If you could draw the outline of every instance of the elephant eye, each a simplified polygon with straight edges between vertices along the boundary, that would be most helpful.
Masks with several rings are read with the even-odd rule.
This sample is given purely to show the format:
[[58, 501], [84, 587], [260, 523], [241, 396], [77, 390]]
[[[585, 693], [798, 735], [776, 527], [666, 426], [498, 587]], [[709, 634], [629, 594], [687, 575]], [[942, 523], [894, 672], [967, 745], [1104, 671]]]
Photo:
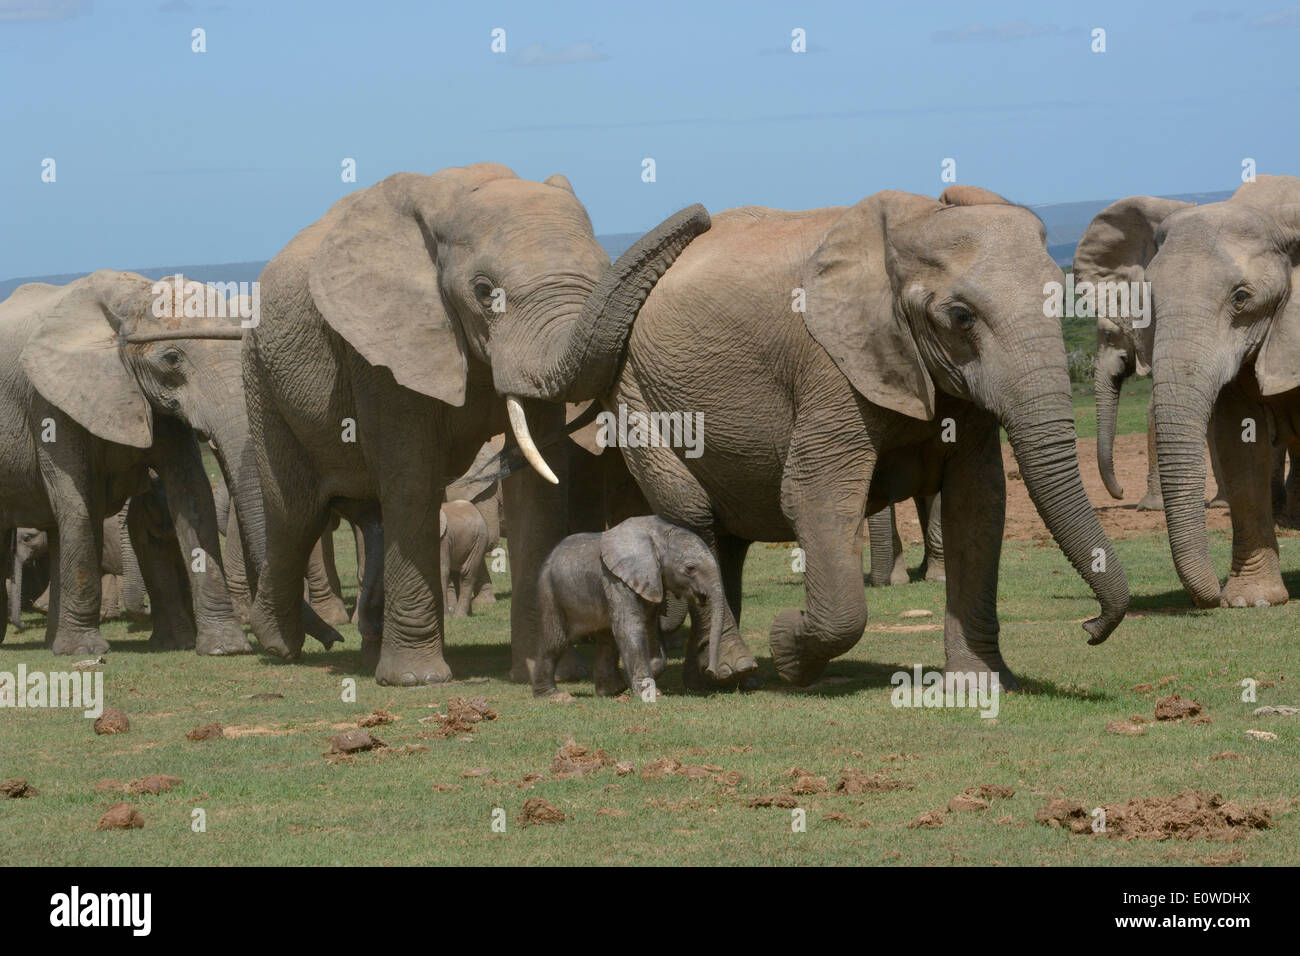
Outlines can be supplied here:
[[695, 574], [698, 569], [696, 565], [692, 563], [685, 566], [685, 572], [688, 574]]
[[174, 369], [180, 366], [182, 360], [181, 353], [175, 349], [168, 349], [162, 356], [164, 362], [170, 367]]
[[1239, 287], [1235, 291], [1232, 297], [1232, 302], [1237, 309], [1241, 309], [1247, 302], [1250, 298], [1251, 294], [1249, 290], [1243, 287]]
[[975, 316], [969, 309], [961, 305], [955, 305], [949, 310], [949, 314], [954, 325], [963, 331], [968, 331], [973, 328], [975, 321]]

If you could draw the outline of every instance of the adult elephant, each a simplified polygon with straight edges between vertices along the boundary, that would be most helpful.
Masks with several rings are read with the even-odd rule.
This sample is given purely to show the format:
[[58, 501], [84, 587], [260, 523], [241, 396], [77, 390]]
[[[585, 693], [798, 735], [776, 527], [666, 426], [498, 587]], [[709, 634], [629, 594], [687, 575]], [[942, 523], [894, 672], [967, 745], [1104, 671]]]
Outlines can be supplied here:
[[463, 474], [486, 439], [508, 428], [540, 473], [521, 471], [504, 482], [512, 581], [512, 680], [528, 682], [538, 633], [537, 572], [546, 553], [564, 534], [563, 474], [550, 474], [530, 436], [557, 430], [564, 420], [561, 405], [528, 400], [533, 396], [564, 397], [565, 385], [546, 360], [555, 351], [580, 365], [591, 343], [572, 332], [593, 329], [626, 328], [657, 277], [709, 219], [701, 208], [680, 213], [629, 250], [614, 268], [597, 242], [585, 210], [562, 175], [540, 183], [521, 180], [503, 165], [487, 163], [424, 175], [401, 173], [340, 199], [320, 220], [298, 234], [261, 274], [261, 320], [245, 342], [244, 373], [253, 446], [264, 489], [267, 560], [253, 600], [249, 623], [264, 648], [289, 660], [299, 655], [304, 636], [295, 609], [308, 556], [333, 507], [351, 518], [377, 505], [383, 521], [383, 640], [363, 640], [363, 659], [381, 684], [410, 685], [447, 681], [452, 676], [443, 655], [443, 597], [439, 584], [438, 509], [448, 477]]
[[[1225, 201], [1197, 206], [1130, 196], [1109, 207], [1110, 219], [1125, 226], [1111, 230], [1105, 255], [1137, 280], [1149, 282], [1155, 310], [1151, 345], [1156, 448], [1171, 550], [1182, 583], [1199, 607], [1276, 605], [1288, 601], [1274, 531], [1271, 486], [1272, 443], [1285, 445], [1293, 455], [1300, 447], [1300, 178], [1262, 175]], [[1230, 573], [1222, 587], [1210, 559], [1202, 501], [1207, 480], [1201, 441], [1209, 427], [1215, 435], [1233, 527], [1233, 555]]]
[[[1129, 592], [1122, 568], [1085, 494], [1078, 470], [1068, 374], [1059, 320], [1046, 318], [1041, 289], [1063, 276], [1046, 252], [1043, 225], [1032, 213], [983, 190], [953, 186], [939, 200], [897, 192], [877, 193], [853, 207], [793, 212], [748, 207], [722, 212], [654, 287], [632, 328], [627, 351], [599, 347], [619, 338], [605, 327], [595, 334], [587, 362], [532, 387], [538, 397], [598, 395], [610, 414], [690, 414], [705, 428], [699, 457], [652, 440], [621, 450], [656, 513], [701, 535], [720, 557], [729, 607], [719, 669], [745, 665], [748, 652], [738, 633], [743, 559], [751, 541], [797, 541], [804, 551], [807, 610], [781, 610], [770, 631], [771, 656], [783, 680], [806, 685], [861, 638], [867, 617], [862, 571], [862, 518], [894, 501], [941, 491], [946, 504], [943, 525], [947, 575], [946, 666], [950, 672], [996, 672], [1006, 688], [1016, 683], [999, 650], [995, 592], [1006, 498], [998, 426], [1005, 426], [1031, 496], [1058, 545], [1101, 600], [1101, 615], [1083, 625], [1093, 645], [1106, 639], [1125, 615]], [[686, 663], [705, 669], [698, 641]], [[511, 382], [511, 391], [529, 394], [523, 382]]]
[[[1134, 197], [1108, 206], [1092, 220], [1077, 246], [1073, 266], [1077, 291], [1083, 283], [1090, 283], [1095, 293], [1097, 328], [1097, 351], [1094, 375], [1094, 392], [1097, 414], [1097, 463], [1102, 482], [1113, 499], [1122, 500], [1125, 492], [1114, 473], [1114, 451], [1120, 391], [1125, 380], [1135, 375], [1147, 376], [1151, 369], [1151, 346], [1154, 339], [1154, 312], [1148, 313], [1145, 324], [1134, 324], [1130, 293], [1140, 271], [1131, 264], [1154, 253], [1154, 231], [1149, 227], [1173, 211], [1195, 204], [1152, 197]], [[1135, 508], [1140, 511], [1164, 509], [1158, 474], [1153, 404], [1147, 405], [1147, 489]], [[1223, 487], [1217, 450], [1212, 435], [1207, 437], [1217, 488]], [[1227, 503], [1221, 491], [1216, 491], [1207, 506], [1226, 507]], [[1119, 304], [1131, 303], [1127, 309]]]
[[51, 598], [45, 638], [57, 654], [99, 654], [109, 649], [99, 630], [104, 519], [118, 512], [129, 496], [147, 490], [150, 466], [163, 478], [169, 512], [185, 555], [206, 554], [206, 560], [186, 561], [197, 630], [192, 646], [203, 655], [247, 652], [249, 646], [233, 615], [224, 580], [211, 494], [194, 431], [197, 427], [230, 448], [230, 435], [246, 430], [227, 401], [229, 381], [221, 373], [239, 347], [230, 342], [176, 343], [151, 340], [183, 320], [154, 317], [183, 314], [183, 303], [172, 298], [172, 283], [158, 284], [135, 274], [101, 271], [62, 287], [38, 283], [21, 286], [0, 307], [0, 449], [0, 524], [51, 530]]

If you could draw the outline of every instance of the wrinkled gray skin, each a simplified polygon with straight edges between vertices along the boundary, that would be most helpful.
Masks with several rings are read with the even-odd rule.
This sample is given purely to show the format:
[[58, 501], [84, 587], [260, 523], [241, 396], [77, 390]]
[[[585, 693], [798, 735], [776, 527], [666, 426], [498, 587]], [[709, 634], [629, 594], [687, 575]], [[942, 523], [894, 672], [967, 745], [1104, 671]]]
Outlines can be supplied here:
[[222, 444], [233, 430], [244, 431], [229, 396], [237, 391], [237, 344], [219, 342], [124, 344], [121, 336], [187, 321], [154, 318], [152, 282], [136, 274], [101, 271], [62, 287], [34, 283], [18, 288], [0, 308], [0, 524], [51, 530], [51, 601], [45, 637], [56, 653], [94, 655], [109, 649], [99, 630], [103, 519], [118, 512], [130, 496], [148, 490], [148, 468], [153, 467], [166, 484], [168, 509], [186, 555], [201, 547], [209, 556], [204, 572], [187, 570], [197, 628], [193, 646], [201, 654], [236, 654], [249, 649], [226, 593], [210, 491], [193, 429], [198, 427]]
[[1300, 474], [1297, 470], [1295, 454], [1290, 455], [1291, 460], [1289, 472], [1286, 467], [1289, 452], [1285, 446], [1274, 446], [1273, 451], [1271, 480], [1272, 506], [1275, 526], [1286, 528], [1300, 527]]
[[[873, 587], [907, 584], [909, 580], [904, 551], [895, 518], [894, 505], [892, 504], [867, 518], [868, 545], [871, 561], [868, 582]], [[919, 496], [914, 499], [919, 521], [924, 533], [924, 557], [918, 572], [928, 581], [946, 581], [943, 557], [940, 496], [936, 494], [929, 496]]]
[[[1273, 443], [1283, 445], [1294, 455], [1300, 447], [1300, 178], [1262, 175], [1223, 202], [1171, 208], [1149, 197], [1131, 197], [1108, 207], [1112, 219], [1125, 225], [1112, 231], [1110, 260], [1151, 285], [1155, 314], [1152, 348], [1153, 399], [1157, 456], [1171, 550], [1182, 583], [1198, 607], [1275, 605], [1287, 602], [1274, 529], [1271, 484]], [[1203, 506], [1206, 476], [1201, 440], [1209, 427], [1214, 430], [1233, 529], [1233, 553], [1230, 573], [1222, 586], [1210, 559]], [[1246, 419], [1255, 422], [1254, 441], [1246, 441]]]
[[123, 525], [127, 536], [122, 551], [124, 562], [128, 554], [134, 556], [142, 588], [149, 600], [148, 619], [152, 622], [153, 640], [165, 647], [193, 647], [197, 633], [187, 572], [187, 562], [168, 512], [166, 491], [157, 476], [151, 476], [149, 491], [132, 497], [128, 504]]
[[468, 617], [472, 612], [475, 576], [483, 563], [488, 536], [488, 528], [482, 515], [472, 502], [462, 499], [457, 499], [443, 504], [440, 509], [440, 563], [442, 588], [451, 617]]
[[710, 620], [707, 646], [714, 662], [723, 626], [725, 602], [719, 568], [708, 546], [694, 534], [654, 516], [630, 518], [606, 532], [570, 535], [553, 550], [541, 568], [538, 591], [542, 610], [542, 637], [533, 682], [534, 696], [545, 697], [555, 693], [555, 666], [565, 651], [577, 637], [592, 635], [598, 643], [594, 679], [597, 694], [616, 695], [625, 686], [618, 676], [617, 659], [621, 657], [633, 689], [644, 699], [653, 700], [656, 692], [652, 656], [657, 653], [657, 624], [666, 594], [675, 594], [692, 606], [692, 620]]
[[471, 501], [479, 511], [484, 521], [487, 531], [484, 557], [474, 575], [472, 586], [472, 603], [475, 608], [496, 602], [488, 566], [488, 558], [499, 545], [502, 534], [503, 497], [500, 480], [471, 480], [471, 476], [477, 475], [480, 468], [488, 468], [490, 463], [500, 453], [504, 437], [485, 443], [480, 449], [466, 475], [448, 485], [444, 493], [448, 501], [463, 499]]
[[[806, 610], [781, 610], [769, 633], [772, 657], [782, 679], [805, 686], [860, 639], [866, 623], [861, 526], [863, 517], [905, 498], [942, 492], [946, 501], [978, 502], [978, 507], [946, 508], [942, 525], [947, 573], [946, 668], [954, 672], [996, 672], [1005, 688], [1016, 683], [999, 650], [995, 594], [1006, 499], [997, 425], [1005, 426], [1033, 502], [1062, 551], [1098, 596], [1102, 614], [1083, 625], [1091, 643], [1105, 641], [1126, 613], [1129, 594], [1124, 571], [1089, 502], [1078, 472], [1068, 372], [1059, 320], [1044, 316], [1043, 285], [1064, 278], [1046, 251], [1043, 226], [1033, 214], [982, 190], [961, 186], [948, 189], [942, 201], [898, 192], [877, 193], [853, 207], [791, 212], [751, 207], [721, 213], [657, 284], [637, 317], [618, 379], [600, 398], [607, 410], [702, 413], [705, 428], [703, 456], [692, 459], [669, 447], [624, 448], [624, 459], [658, 515], [699, 533], [718, 557], [729, 604], [719, 667], [747, 671], [755, 665], [738, 632], [743, 561], [750, 542], [797, 540], [806, 555]], [[953, 418], [957, 441], [942, 443], [943, 419]], [[806, 314], [793, 311], [797, 289], [806, 290]]]
[[[1097, 455], [1100, 476], [1110, 496], [1120, 501], [1125, 494], [1114, 473], [1114, 447], [1120, 391], [1125, 380], [1134, 375], [1149, 375], [1155, 319], [1153, 310], [1148, 327], [1135, 329], [1133, 316], [1110, 315], [1110, 294], [1097, 298], [1097, 350], [1094, 375], [1094, 393], [1098, 416]], [[1150, 197], [1136, 197], [1109, 206], [1093, 219], [1077, 246], [1073, 267], [1076, 284], [1113, 282], [1128, 283], [1140, 280], [1140, 270], [1134, 270], [1133, 261], [1154, 254], [1153, 224], [1175, 210], [1195, 204]], [[1163, 510], [1157, 464], [1153, 403], [1148, 406], [1147, 437], [1147, 490], [1136, 506], [1138, 511]], [[1217, 487], [1222, 488], [1223, 482], [1212, 431], [1207, 435]], [[1227, 507], [1220, 490], [1210, 500], [1209, 507]]]
[[[587, 213], [563, 176], [540, 183], [524, 181], [500, 164], [487, 163], [425, 175], [402, 173], [345, 197], [292, 241], [261, 273], [261, 321], [244, 343], [244, 374], [252, 441], [263, 486], [268, 550], [249, 618], [263, 648], [288, 660], [299, 655], [304, 637], [295, 607], [308, 557], [334, 508], [355, 521], [368, 509], [383, 515], [383, 639], [365, 638], [362, 657], [381, 684], [410, 685], [445, 682], [452, 677], [443, 654], [443, 609], [436, 524], [447, 476], [463, 474], [486, 439], [507, 429], [508, 396], [518, 395], [515, 441], [539, 463], [531, 433], [544, 436], [561, 426], [566, 379], [582, 365], [609, 309], [630, 320], [653, 281], [708, 220], [694, 209], [656, 230], [614, 267], [595, 239]], [[510, 532], [512, 680], [529, 681], [538, 630], [536, 569], [564, 530], [564, 473], [552, 484], [538, 473], [523, 470], [503, 483]], [[609, 272], [599, 310], [584, 308]], [[544, 390], [551, 403], [528, 400]]]

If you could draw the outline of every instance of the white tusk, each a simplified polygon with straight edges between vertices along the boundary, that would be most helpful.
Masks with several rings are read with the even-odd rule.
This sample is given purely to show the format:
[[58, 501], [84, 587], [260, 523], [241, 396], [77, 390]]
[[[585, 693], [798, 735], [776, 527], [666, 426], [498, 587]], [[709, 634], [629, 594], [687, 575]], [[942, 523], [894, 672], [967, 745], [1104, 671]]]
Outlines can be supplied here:
[[524, 410], [518, 399], [507, 396], [506, 403], [510, 425], [517, 442], [527, 461], [544, 479], [553, 484], [559, 484], [558, 480], [535, 445], [529, 431]]

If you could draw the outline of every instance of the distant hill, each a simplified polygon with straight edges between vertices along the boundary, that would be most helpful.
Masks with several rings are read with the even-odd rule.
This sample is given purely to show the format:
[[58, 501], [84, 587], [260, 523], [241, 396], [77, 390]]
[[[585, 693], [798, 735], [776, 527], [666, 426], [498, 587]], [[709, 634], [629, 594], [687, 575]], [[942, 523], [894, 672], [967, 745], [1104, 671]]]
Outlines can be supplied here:
[[[1048, 252], [1062, 268], [1071, 264], [1077, 243], [1092, 218], [1114, 200], [1095, 200], [1079, 202], [1044, 204], [1029, 207], [1043, 220], [1046, 227]], [[138, 268], [129, 270], [154, 279], [178, 273], [200, 281], [242, 282], [256, 280], [266, 263], [261, 260], [235, 263]], [[45, 282], [53, 284], [65, 284], [79, 277], [84, 273], [13, 278], [0, 281], [0, 301], [8, 297], [19, 285], [29, 282]], [[640, 237], [641, 233], [622, 233], [597, 236], [598, 240], [612, 259], [622, 254]], [[1231, 191], [1181, 194], [1163, 197], [1200, 203], [1220, 201], [1229, 197]]]

